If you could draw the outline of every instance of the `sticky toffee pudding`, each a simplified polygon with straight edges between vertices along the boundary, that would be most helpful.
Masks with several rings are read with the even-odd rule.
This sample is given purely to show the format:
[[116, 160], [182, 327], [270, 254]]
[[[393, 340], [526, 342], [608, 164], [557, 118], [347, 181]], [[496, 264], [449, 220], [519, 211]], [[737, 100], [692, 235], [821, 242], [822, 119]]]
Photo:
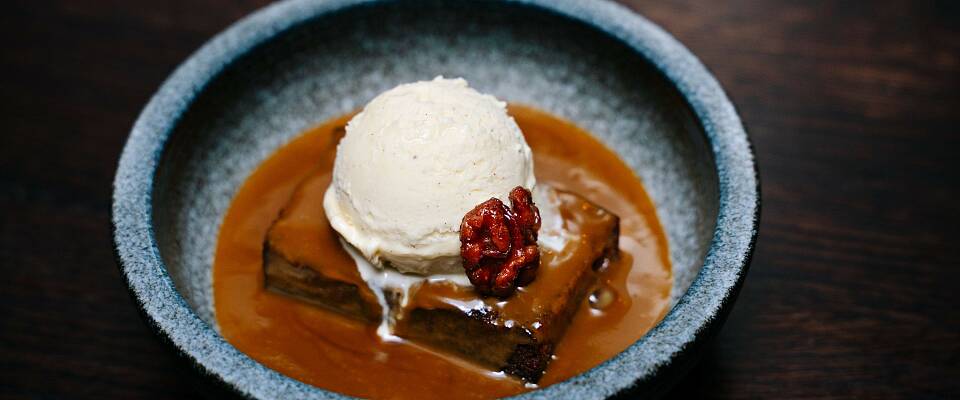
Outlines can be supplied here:
[[324, 197], [333, 179], [337, 145], [353, 115], [340, 117], [308, 131], [265, 161], [239, 189], [221, 227], [213, 270], [216, 315], [222, 335], [237, 348], [268, 367], [312, 385], [353, 396], [379, 398], [489, 398], [517, 394], [567, 379], [612, 357], [643, 336], [668, 310], [672, 281], [667, 244], [654, 209], [638, 178], [614, 153], [578, 127], [528, 106], [511, 105], [508, 109], [532, 151], [537, 188], [510, 193], [508, 202], [483, 203], [464, 215], [460, 233], [463, 268], [459, 279], [419, 278], [405, 288], [372, 285], [370, 276], [390, 267], [373, 265], [333, 229], [324, 208]]

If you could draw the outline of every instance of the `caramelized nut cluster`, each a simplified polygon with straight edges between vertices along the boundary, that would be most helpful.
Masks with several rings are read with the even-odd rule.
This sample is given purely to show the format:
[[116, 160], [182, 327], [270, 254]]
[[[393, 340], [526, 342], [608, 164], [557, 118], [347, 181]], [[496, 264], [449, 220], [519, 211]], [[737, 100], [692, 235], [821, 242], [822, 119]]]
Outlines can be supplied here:
[[460, 233], [461, 255], [466, 273], [477, 292], [483, 295], [493, 295], [503, 298], [512, 294], [517, 287], [526, 285], [533, 281], [540, 262], [540, 254], [537, 242], [537, 236], [541, 223], [539, 211], [533, 201], [529, 190], [518, 186], [511, 191], [509, 195], [511, 206], [507, 207], [501, 200], [492, 198], [480, 204], [466, 214], [462, 220]]

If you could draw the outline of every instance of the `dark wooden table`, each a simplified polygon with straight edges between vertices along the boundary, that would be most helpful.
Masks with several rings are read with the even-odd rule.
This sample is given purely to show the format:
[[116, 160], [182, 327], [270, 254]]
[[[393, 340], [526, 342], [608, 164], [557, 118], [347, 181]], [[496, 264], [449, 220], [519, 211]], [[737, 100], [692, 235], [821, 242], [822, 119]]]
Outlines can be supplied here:
[[[957, 260], [960, 213], [960, 89], [960, 6], [950, 1], [851, 2], [833, 1], [637, 1], [629, 5], [677, 36], [711, 68], [740, 109], [754, 140], [763, 183], [763, 212], [761, 232], [751, 271], [732, 315], [699, 366], [676, 388], [671, 397], [766, 398], [777, 397], [960, 398], [960, 264]], [[212, 35], [261, 5], [262, 1], [182, 0], [160, 2], [15, 0], [6, 2], [0, 15], [0, 36], [7, 38], [0, 53], [0, 267], [0, 398], [169, 398], [196, 397], [194, 380], [144, 326], [125, 290], [111, 253], [109, 219], [111, 183], [119, 152], [138, 111], [173, 68]]]

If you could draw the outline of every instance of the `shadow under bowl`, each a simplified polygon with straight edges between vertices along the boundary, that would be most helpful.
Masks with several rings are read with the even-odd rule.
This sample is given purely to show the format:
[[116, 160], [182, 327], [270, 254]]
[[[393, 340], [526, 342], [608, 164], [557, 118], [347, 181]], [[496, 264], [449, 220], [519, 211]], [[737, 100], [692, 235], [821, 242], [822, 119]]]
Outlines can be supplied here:
[[519, 397], [530, 398], [602, 398], [620, 394], [651, 395], [662, 393], [691, 366], [699, 349], [721, 325], [746, 274], [757, 232], [759, 209], [759, 184], [749, 140], [736, 111], [714, 78], [681, 44], [647, 20], [614, 3], [540, 0], [488, 2], [396, 2], [295, 0], [269, 6], [234, 24], [185, 61], [162, 86], [138, 118], [123, 152], [114, 185], [113, 211], [114, 239], [119, 263], [130, 290], [151, 326], [202, 372], [234, 391], [253, 398], [336, 398], [342, 396], [310, 386], [271, 370], [238, 351], [218, 334], [212, 303], [211, 268], [219, 226], [234, 194], [249, 174], [274, 151], [310, 126], [359, 108], [377, 94], [400, 83], [430, 79], [438, 75], [466, 78], [473, 87], [508, 101], [529, 104], [578, 124], [617, 152], [643, 181], [668, 238], [675, 279], [672, 310], [653, 330], [621, 354], [582, 375]]

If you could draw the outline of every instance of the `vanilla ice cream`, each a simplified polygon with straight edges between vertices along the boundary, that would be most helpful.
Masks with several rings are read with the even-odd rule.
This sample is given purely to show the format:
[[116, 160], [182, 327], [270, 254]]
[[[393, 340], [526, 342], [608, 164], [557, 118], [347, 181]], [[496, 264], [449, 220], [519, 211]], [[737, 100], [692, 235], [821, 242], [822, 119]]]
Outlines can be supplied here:
[[507, 195], [517, 185], [533, 190], [535, 182], [531, 151], [515, 121], [506, 113], [506, 103], [470, 88], [464, 79], [438, 79], [401, 85], [376, 97], [348, 123], [345, 135], [338, 146], [332, 182], [325, 195], [323, 206], [331, 225], [372, 264], [381, 267], [389, 265], [403, 272], [424, 275], [462, 273], [460, 254], [459, 227], [464, 214], [488, 198], [497, 197], [508, 204]]

